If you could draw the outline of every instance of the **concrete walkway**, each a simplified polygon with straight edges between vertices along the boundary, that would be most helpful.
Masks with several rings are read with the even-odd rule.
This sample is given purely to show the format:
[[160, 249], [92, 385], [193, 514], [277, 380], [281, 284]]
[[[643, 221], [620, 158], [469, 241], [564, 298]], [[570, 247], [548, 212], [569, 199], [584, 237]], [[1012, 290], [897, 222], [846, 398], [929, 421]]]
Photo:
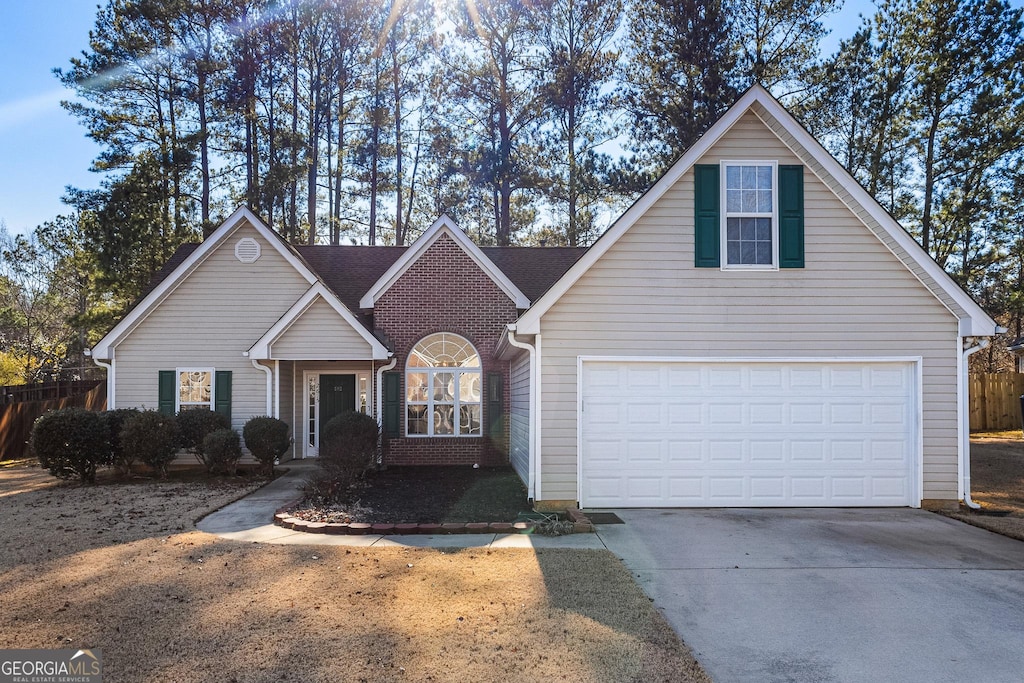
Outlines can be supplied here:
[[257, 491], [206, 516], [197, 523], [197, 528], [201, 531], [235, 541], [304, 545], [327, 545], [365, 547], [530, 548], [607, 549], [597, 533], [578, 534], [556, 537], [520, 534], [392, 535], [336, 536], [294, 531], [270, 523], [276, 510], [299, 497], [306, 478], [314, 469], [314, 461], [299, 461], [287, 462], [287, 472]]

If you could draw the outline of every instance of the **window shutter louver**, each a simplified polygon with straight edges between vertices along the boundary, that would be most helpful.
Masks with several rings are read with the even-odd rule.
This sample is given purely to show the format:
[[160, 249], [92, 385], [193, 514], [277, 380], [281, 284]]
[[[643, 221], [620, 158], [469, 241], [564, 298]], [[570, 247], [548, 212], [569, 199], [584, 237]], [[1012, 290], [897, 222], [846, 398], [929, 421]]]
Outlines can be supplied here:
[[175, 415], [175, 394], [177, 390], [177, 379], [175, 371], [159, 371], [158, 390], [158, 411], [164, 415]]
[[215, 403], [214, 408], [215, 412], [222, 414], [230, 420], [231, 416], [232, 384], [232, 371], [215, 371], [215, 385], [214, 389], [215, 393]]
[[488, 395], [487, 404], [487, 416], [488, 434], [492, 440], [500, 442], [504, 437], [504, 405], [503, 401], [504, 377], [499, 373], [488, 373], [487, 378]]
[[400, 372], [385, 372], [383, 376], [383, 414], [382, 419], [384, 436], [395, 437], [399, 436], [400, 414], [401, 403], [400, 398]]
[[779, 201], [779, 268], [803, 268], [805, 263], [804, 258], [804, 219], [803, 166], [798, 165], [788, 166], [778, 166]]
[[695, 200], [695, 266], [699, 268], [704, 267], [720, 267], [720, 170], [718, 165], [695, 165], [694, 170]]

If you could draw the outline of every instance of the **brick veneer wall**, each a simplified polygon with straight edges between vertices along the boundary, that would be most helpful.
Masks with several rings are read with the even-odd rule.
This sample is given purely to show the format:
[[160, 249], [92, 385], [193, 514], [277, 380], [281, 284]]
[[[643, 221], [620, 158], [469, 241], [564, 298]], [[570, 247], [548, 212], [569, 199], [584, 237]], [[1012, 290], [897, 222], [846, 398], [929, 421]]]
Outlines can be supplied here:
[[[394, 371], [401, 373], [401, 436], [389, 439], [384, 461], [389, 465], [470, 464], [493, 465], [507, 463], [509, 392], [509, 363], [494, 358], [494, 349], [506, 324], [518, 318], [515, 305], [450, 237], [443, 234], [427, 249], [376, 303], [373, 313], [375, 327], [385, 332], [393, 343], [395, 356], [398, 360]], [[423, 337], [436, 332], [455, 333], [469, 340], [481, 356], [484, 397], [482, 421], [483, 437], [405, 437], [405, 363], [411, 350]], [[490, 417], [487, 413], [487, 374], [498, 372], [503, 376], [504, 435], [501, 444], [492, 443], [486, 434]]]

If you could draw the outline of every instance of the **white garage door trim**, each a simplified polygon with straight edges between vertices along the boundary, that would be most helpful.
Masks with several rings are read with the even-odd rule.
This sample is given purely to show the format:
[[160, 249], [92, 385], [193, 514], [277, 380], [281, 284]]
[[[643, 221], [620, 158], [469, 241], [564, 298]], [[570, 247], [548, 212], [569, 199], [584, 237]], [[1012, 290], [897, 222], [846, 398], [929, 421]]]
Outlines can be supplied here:
[[901, 364], [910, 366], [911, 378], [910, 414], [911, 462], [909, 466], [910, 492], [908, 504], [912, 507], [920, 507], [923, 487], [923, 391], [921, 367], [923, 360], [921, 356], [835, 357], [741, 357], [609, 356], [577, 356], [577, 489], [580, 507], [587, 507], [588, 503], [584, 489], [585, 466], [583, 425], [584, 375], [584, 365], [590, 363], [612, 363], [687, 364], [691, 365], [712, 364], [782, 364], [787, 365], [812, 364]]

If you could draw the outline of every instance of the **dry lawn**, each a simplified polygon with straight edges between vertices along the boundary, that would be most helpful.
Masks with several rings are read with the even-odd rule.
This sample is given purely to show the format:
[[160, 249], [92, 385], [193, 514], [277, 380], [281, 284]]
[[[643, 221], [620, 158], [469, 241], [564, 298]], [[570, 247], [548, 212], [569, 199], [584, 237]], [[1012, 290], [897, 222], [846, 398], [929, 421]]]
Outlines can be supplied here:
[[[971, 446], [971, 479], [972, 498], [983, 506], [980, 513], [964, 509], [946, 514], [962, 521], [1024, 541], [1024, 442], [1019, 431], [995, 434], [972, 435]], [[1004, 517], [983, 514], [994, 510], [1009, 511], [1008, 515]]]
[[107, 681], [623, 681], [705, 682], [710, 680], [611, 553], [595, 551], [372, 549], [234, 543], [195, 531], [191, 522], [203, 512], [224, 504], [244, 491], [211, 490], [201, 483], [79, 486], [56, 485], [32, 490], [24, 478], [13, 482], [9, 468], [0, 473], [0, 647], [101, 647]]

